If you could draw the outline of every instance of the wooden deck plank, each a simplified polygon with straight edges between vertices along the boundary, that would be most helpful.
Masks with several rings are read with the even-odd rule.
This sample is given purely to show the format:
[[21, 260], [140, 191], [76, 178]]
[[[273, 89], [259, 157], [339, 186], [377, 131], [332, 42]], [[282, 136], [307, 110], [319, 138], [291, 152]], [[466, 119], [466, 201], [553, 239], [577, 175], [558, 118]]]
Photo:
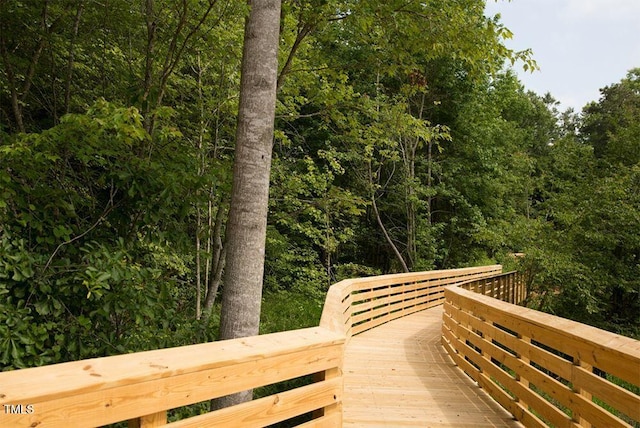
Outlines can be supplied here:
[[344, 367], [343, 427], [411, 427], [522, 427], [511, 415], [492, 399], [457, 367], [449, 357], [440, 342], [442, 313], [441, 307], [436, 307], [395, 320], [351, 338], [346, 347]]

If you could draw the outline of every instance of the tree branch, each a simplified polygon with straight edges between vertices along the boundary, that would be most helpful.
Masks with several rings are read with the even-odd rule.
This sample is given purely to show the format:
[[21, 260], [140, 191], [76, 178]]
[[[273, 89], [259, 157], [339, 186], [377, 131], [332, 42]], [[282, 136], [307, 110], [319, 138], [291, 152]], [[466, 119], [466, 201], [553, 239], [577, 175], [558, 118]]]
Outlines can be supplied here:
[[44, 273], [48, 268], [52, 262], [54, 258], [58, 252], [63, 246], [68, 245], [80, 239], [85, 236], [98, 226], [115, 207], [110, 201], [107, 208], [103, 212], [94, 224], [81, 234], [74, 237], [66, 241], [59, 244], [49, 258], [43, 269], [41, 273]]

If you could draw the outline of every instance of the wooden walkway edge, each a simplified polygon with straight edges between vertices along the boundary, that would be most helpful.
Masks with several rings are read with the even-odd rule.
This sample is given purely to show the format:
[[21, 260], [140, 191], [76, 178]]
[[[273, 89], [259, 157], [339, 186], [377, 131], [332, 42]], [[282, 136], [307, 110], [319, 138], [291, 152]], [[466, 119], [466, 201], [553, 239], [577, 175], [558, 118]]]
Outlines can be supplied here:
[[405, 426], [438, 427], [523, 427], [513, 417], [480, 388], [453, 363], [441, 344], [442, 307], [440, 306], [395, 320], [351, 338], [346, 348], [344, 368], [343, 427], [401, 427]]

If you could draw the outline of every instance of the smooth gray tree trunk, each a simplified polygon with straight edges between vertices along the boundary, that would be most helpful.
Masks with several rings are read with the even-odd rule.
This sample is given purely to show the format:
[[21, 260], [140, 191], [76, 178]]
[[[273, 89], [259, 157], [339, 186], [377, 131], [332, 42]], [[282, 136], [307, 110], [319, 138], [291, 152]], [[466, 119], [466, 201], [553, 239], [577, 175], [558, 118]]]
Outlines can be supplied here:
[[[249, 336], [258, 334], [262, 293], [271, 159], [272, 151], [278, 65], [277, 61], [281, 0], [250, 0], [250, 11], [245, 28], [238, 124], [237, 130], [232, 193], [226, 237], [226, 264], [223, 285], [220, 339], [229, 339]], [[251, 399], [252, 391], [247, 391], [214, 401], [213, 408], [221, 408]]]

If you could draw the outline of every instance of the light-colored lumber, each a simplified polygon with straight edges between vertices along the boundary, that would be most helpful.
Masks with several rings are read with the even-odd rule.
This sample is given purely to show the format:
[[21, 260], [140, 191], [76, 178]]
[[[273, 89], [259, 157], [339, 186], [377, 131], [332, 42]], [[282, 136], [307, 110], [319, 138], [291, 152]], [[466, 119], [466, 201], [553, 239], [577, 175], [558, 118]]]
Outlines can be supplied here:
[[[135, 381], [150, 380], [223, 367], [245, 362], [249, 362], [275, 356], [289, 354], [293, 352], [323, 348], [329, 344], [340, 345], [345, 341], [341, 336], [322, 328], [316, 327], [239, 339], [229, 340], [108, 357], [90, 359], [2, 373], [2, 382], [0, 386], [0, 405], [13, 402], [38, 401], [76, 395], [78, 392], [104, 390]], [[38, 388], [33, 388], [33, 379], [38, 379]]]
[[327, 293], [320, 322], [320, 326], [337, 334], [344, 335], [348, 338], [350, 335], [348, 332], [351, 327], [350, 316], [350, 311], [352, 300], [351, 294], [352, 288], [350, 280], [345, 280], [330, 287]]
[[0, 403], [32, 403], [35, 411], [31, 414], [2, 415], [2, 426], [41, 426], [45, 427], [95, 426], [157, 413], [169, 409], [341, 366], [343, 354], [344, 338], [328, 330], [317, 327], [313, 328], [233, 340], [67, 363], [7, 373], [3, 373], [0, 388]]
[[[616, 414], [621, 413], [635, 420], [640, 420], [640, 396], [615, 384], [609, 379], [596, 373], [607, 372], [635, 386], [640, 385], [640, 342], [568, 320], [502, 302], [468, 290], [482, 290], [482, 286], [467, 284], [469, 289], [449, 288], [445, 291], [446, 301], [443, 307], [443, 343], [460, 367], [515, 415], [519, 415], [517, 407], [524, 409], [529, 407], [557, 427], [592, 426], [630, 426]], [[616, 410], [611, 412], [597, 403], [595, 397]], [[505, 397], [502, 388], [506, 388], [513, 396]]]
[[165, 426], [167, 422], [167, 416], [166, 411], [162, 411], [154, 414], [144, 416], [128, 421], [128, 428], [153, 428], [158, 427]]
[[344, 427], [400, 427], [404, 426], [465, 427], [512, 427], [521, 426], [512, 416], [486, 394], [455, 366], [440, 343], [442, 310], [438, 307], [409, 315], [389, 322], [351, 338], [345, 350], [344, 381], [345, 392], [343, 401], [344, 417]]
[[405, 273], [384, 275], [346, 280], [353, 285], [353, 289], [357, 290], [365, 288], [369, 289], [375, 287], [393, 284], [404, 283], [408, 283], [433, 279], [440, 279], [444, 277], [450, 278], [454, 277], [457, 278], [457, 282], [462, 282], [479, 277], [498, 274], [502, 272], [502, 265], [492, 265], [490, 266], [485, 266], [466, 268]]
[[342, 382], [340, 377], [312, 384], [292, 390], [250, 401], [239, 405], [205, 414], [169, 424], [168, 427], [178, 428], [224, 427], [229, 428], [257, 428], [266, 426], [339, 402], [342, 394]]
[[640, 341], [605, 331], [597, 328], [530, 309], [513, 305], [460, 289], [451, 289], [452, 292], [447, 300], [456, 307], [462, 307], [476, 316], [488, 319], [552, 348], [574, 357], [575, 361], [582, 361], [633, 384], [637, 384], [640, 377]]
[[[500, 397], [504, 392], [497, 386], [496, 381], [520, 398], [522, 402], [535, 406], [536, 411], [557, 427], [571, 427], [571, 421], [569, 417], [556, 407], [551, 405], [541, 397], [529, 389], [524, 387], [521, 382], [517, 381], [499, 368], [488, 361], [470, 347], [465, 342], [448, 333], [444, 333], [448, 340], [463, 355], [475, 365], [474, 367], [466, 361], [460, 361], [461, 355], [456, 361], [465, 371], [505, 407], [511, 410], [511, 398]], [[562, 390], [564, 386], [553, 381], [554, 386], [558, 389]], [[479, 371], [475, 366], [481, 367]], [[552, 390], [556, 395], [558, 391]]]
[[390, 321], [439, 304], [444, 300], [444, 286], [463, 283], [467, 281], [498, 274], [502, 271], [502, 265], [491, 265], [478, 267], [395, 274], [344, 280], [331, 286], [327, 294], [320, 322], [320, 326], [346, 336], [347, 340], [353, 336]]

